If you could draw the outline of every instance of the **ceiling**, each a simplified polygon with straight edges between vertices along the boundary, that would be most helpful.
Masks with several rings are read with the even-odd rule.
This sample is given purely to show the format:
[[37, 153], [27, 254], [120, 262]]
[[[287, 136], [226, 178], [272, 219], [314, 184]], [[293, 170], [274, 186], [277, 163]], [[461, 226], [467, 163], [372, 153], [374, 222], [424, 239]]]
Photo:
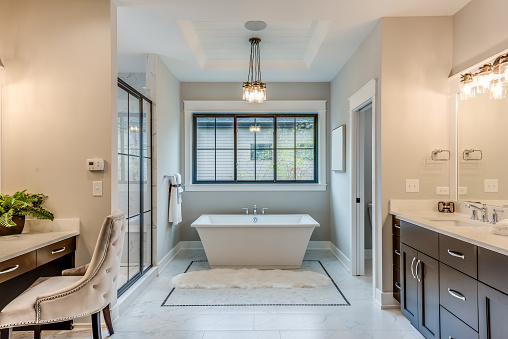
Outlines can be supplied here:
[[[157, 53], [180, 81], [191, 82], [240, 82], [246, 80], [250, 53], [249, 37], [260, 36], [261, 64], [263, 82], [330, 82], [363, 41], [381, 17], [410, 16], [451, 16], [467, 4], [470, 0], [291, 0], [253, 1], [237, 0], [115, 0], [118, 7], [118, 36], [119, 72], [144, 72], [144, 53]], [[267, 29], [254, 33], [244, 28], [244, 23], [250, 20], [264, 20], [267, 24]]]

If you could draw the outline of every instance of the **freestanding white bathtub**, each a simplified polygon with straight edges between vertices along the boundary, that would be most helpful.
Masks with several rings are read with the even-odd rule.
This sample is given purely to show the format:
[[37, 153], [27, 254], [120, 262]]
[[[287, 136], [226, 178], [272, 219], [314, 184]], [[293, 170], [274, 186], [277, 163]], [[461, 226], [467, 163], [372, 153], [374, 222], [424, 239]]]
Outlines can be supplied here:
[[321, 226], [309, 214], [288, 214], [283, 215], [202, 215], [190, 226], [196, 228], [201, 239], [210, 267], [214, 268], [225, 267], [253, 267], [267, 269], [292, 269], [300, 267], [311, 235], [315, 227]]

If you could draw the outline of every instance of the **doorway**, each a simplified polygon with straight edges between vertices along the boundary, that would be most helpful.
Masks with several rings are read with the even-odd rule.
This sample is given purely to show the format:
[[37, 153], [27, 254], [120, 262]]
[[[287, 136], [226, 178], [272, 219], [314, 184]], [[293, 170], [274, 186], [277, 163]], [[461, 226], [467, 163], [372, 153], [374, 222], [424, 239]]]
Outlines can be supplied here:
[[[380, 126], [376, 103], [376, 79], [374, 78], [349, 98], [349, 118], [350, 132], [348, 138], [350, 144], [347, 169], [350, 179], [351, 197], [350, 201], [351, 229], [351, 275], [364, 275], [370, 272], [370, 268], [366, 272], [365, 259], [372, 253], [371, 265], [373, 296], [380, 303], [381, 293], [378, 288], [382, 279], [382, 243], [381, 230], [382, 226], [380, 209], [381, 191], [380, 135]], [[366, 247], [371, 247], [372, 251], [365, 251]], [[370, 149], [365, 144], [370, 144]], [[369, 212], [369, 201], [371, 207]]]
[[370, 102], [355, 112], [356, 118], [356, 172], [356, 199], [357, 207], [356, 211], [357, 215], [358, 245], [358, 258], [357, 262], [358, 266], [357, 275], [365, 275], [372, 276], [372, 177], [372, 103]]

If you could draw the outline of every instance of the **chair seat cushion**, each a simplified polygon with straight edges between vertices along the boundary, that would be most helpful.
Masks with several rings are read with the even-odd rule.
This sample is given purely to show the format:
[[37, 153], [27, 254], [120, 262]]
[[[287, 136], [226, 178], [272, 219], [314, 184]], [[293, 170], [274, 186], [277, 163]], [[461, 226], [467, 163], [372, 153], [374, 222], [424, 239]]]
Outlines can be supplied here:
[[38, 296], [45, 295], [62, 289], [73, 284], [83, 278], [79, 276], [58, 276], [56, 277], [43, 277], [34, 282], [30, 287], [6, 306], [0, 313], [0, 327], [10, 327], [34, 324], [36, 323], [35, 303]]

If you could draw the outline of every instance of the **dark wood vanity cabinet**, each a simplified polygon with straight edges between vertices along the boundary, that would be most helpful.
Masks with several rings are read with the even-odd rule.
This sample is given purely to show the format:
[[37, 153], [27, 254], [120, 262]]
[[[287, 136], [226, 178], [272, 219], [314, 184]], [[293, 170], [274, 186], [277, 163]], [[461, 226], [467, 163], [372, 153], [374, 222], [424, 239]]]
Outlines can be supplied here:
[[425, 338], [460, 339], [495, 339], [508, 338], [508, 256], [487, 249], [401, 220], [400, 246], [401, 312]]
[[[435, 259], [424, 253], [417, 250], [413, 247], [423, 248], [414, 242], [418, 238], [414, 238], [415, 230], [411, 225], [402, 221], [401, 236], [401, 311], [416, 329], [427, 338], [439, 338], [439, 262]], [[405, 233], [405, 226], [409, 225], [409, 232]], [[437, 246], [437, 237], [436, 239], [436, 248]]]

